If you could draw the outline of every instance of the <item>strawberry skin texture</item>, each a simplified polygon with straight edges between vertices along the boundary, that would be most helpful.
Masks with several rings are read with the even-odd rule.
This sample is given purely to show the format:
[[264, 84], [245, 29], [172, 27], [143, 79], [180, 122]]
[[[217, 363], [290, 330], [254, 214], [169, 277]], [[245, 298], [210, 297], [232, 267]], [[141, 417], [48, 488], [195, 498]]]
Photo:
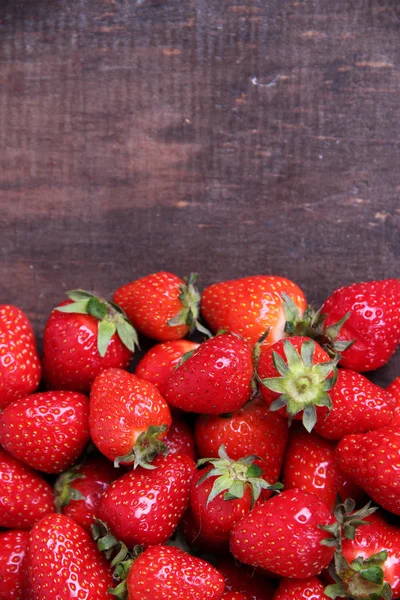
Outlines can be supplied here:
[[393, 401], [394, 418], [397, 420], [399, 419], [400, 411], [400, 377], [397, 377], [392, 381], [386, 389], [386, 392], [389, 393]]
[[220, 600], [224, 591], [224, 581], [222, 575], [206, 561], [192, 556], [175, 547], [157, 545], [146, 549], [135, 561], [127, 577], [128, 600], [189, 600]]
[[[109, 368], [126, 368], [132, 357], [132, 353], [122, 342], [117, 334], [113, 335], [109, 343], [105, 356], [101, 357], [98, 350], [97, 343], [99, 320], [89, 314], [64, 313], [53, 309], [46, 324], [43, 337], [43, 366], [44, 378], [48, 388], [54, 390], [70, 390], [84, 393], [88, 393], [95, 377], [102, 371]], [[62, 306], [73, 303], [69, 299], [58, 305]]]
[[272, 600], [329, 600], [327, 596], [324, 593], [325, 586], [323, 584], [317, 577], [313, 577], [304, 580], [282, 579], [278, 588]]
[[334, 549], [320, 544], [326, 535], [317, 525], [333, 524], [333, 515], [323, 501], [315, 495], [297, 489], [285, 491], [257, 506], [234, 526], [231, 534], [230, 549], [235, 558], [247, 564], [260, 567], [280, 576], [294, 578], [305, 578], [317, 575], [328, 565], [334, 554]]
[[165, 392], [165, 398], [171, 406], [190, 412], [195, 412], [205, 414], [220, 414], [239, 409], [244, 405], [251, 395], [251, 385], [253, 373], [253, 364], [251, 347], [241, 338], [231, 334], [221, 334], [202, 343], [188, 359], [174, 371], [168, 382]]
[[114, 536], [129, 547], [133, 547], [138, 544], [145, 546], [160, 544], [168, 540], [179, 523], [189, 503], [190, 486], [195, 467], [194, 461], [188, 455], [174, 455], [165, 457], [160, 455], [155, 458], [152, 464], [155, 468], [150, 470], [140, 467], [127, 473], [112, 483], [101, 498], [97, 513], [99, 519], [106, 523]]
[[24, 573], [22, 569], [22, 565], [26, 550], [29, 535], [29, 531], [17, 530], [13, 530], [0, 533], [0, 600], [23, 600], [23, 587]]
[[239, 592], [228, 591], [223, 594], [221, 598], [223, 600], [248, 600], [248, 597], [244, 595]]
[[189, 331], [189, 327], [185, 324], [174, 326], [168, 326], [167, 321], [177, 315], [183, 307], [179, 298], [181, 285], [184, 285], [184, 281], [174, 274], [162, 271], [144, 277], [118, 288], [114, 294], [113, 301], [122, 308], [137, 331], [148, 337], [161, 341], [177, 340], [183, 338]]
[[281, 294], [286, 293], [293, 301], [302, 315], [307, 305], [304, 293], [295, 283], [283, 277], [258, 275], [214, 284], [206, 288], [203, 292], [201, 300], [201, 308], [203, 316], [213, 331], [226, 330], [240, 335], [252, 345], [270, 328], [265, 344], [271, 344], [285, 336], [284, 329], [286, 319], [283, 311]]
[[135, 370], [135, 374], [139, 377], [153, 384], [163, 396], [164, 395], [167, 383], [179, 362], [186, 353], [196, 349], [200, 344], [186, 340], [173, 340], [173, 341], [157, 344], [145, 354], [138, 364]]
[[272, 600], [275, 587], [275, 585], [271, 582], [258, 570], [233, 560], [225, 558], [217, 564], [217, 567], [224, 577], [225, 581], [225, 590], [233, 592], [238, 592], [243, 594], [247, 600]]
[[53, 493], [51, 486], [37, 473], [2, 449], [0, 449], [0, 527], [22, 529], [30, 529], [35, 523], [48, 513], [54, 512]]
[[26, 395], [34, 392], [38, 387], [41, 377], [42, 369], [36, 347], [33, 331], [29, 319], [20, 308], [9, 305], [0, 305], [0, 410], [10, 403]]
[[189, 426], [181, 416], [175, 414], [173, 417], [172, 423], [163, 441], [166, 446], [167, 446], [169, 455], [178, 454], [186, 454], [194, 460], [197, 458], [193, 434]]
[[92, 439], [99, 450], [108, 458], [113, 461], [119, 456], [123, 456], [131, 450], [140, 434], [144, 432], [152, 425], [158, 426], [165, 425], [170, 426], [172, 420], [169, 408], [166, 402], [155, 387], [150, 383], [139, 378], [135, 375], [121, 369], [107, 369], [98, 375], [92, 385], [90, 396], [90, 411], [89, 422]]
[[400, 432], [396, 424], [392, 426], [384, 427], [368, 433], [345, 436], [339, 443], [336, 449], [337, 460], [342, 471], [366, 492], [374, 501], [394, 514], [400, 515], [400, 479], [398, 475], [400, 468]]
[[89, 399], [81, 393], [56, 391], [32, 394], [9, 405], [0, 415], [0, 442], [6, 450], [19, 459], [34, 468], [47, 473], [59, 473], [73, 464], [83, 451], [90, 438], [88, 421], [89, 411]]
[[59, 514], [54, 514], [45, 517], [34, 526], [30, 533], [27, 549], [27, 566], [32, 600], [52, 600], [59, 598], [64, 600], [77, 599], [81, 598], [87, 600], [103, 600], [114, 597], [106, 592], [113, 583], [110, 569], [107, 562], [100, 553], [88, 533], [70, 518]]
[[400, 279], [388, 279], [384, 280], [356, 283], [336, 290], [325, 302], [321, 310], [322, 314], [326, 314], [325, 326], [329, 326], [340, 320], [346, 313], [351, 312], [350, 316], [342, 327], [337, 338], [338, 341], [349, 340], [357, 340], [352, 346], [343, 352], [343, 357], [340, 362], [340, 366], [360, 372], [374, 370], [386, 364], [395, 351], [400, 341]]

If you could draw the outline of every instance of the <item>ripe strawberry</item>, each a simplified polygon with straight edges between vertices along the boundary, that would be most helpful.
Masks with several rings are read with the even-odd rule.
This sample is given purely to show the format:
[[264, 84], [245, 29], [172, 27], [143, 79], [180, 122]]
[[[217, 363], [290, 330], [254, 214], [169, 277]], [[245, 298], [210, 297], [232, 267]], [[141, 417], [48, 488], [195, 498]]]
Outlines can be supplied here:
[[248, 600], [248, 598], [244, 595], [239, 592], [227, 591], [229, 592], [224, 592], [223, 596], [222, 594], [221, 600]]
[[23, 585], [24, 573], [22, 569], [22, 564], [25, 553], [29, 535], [28, 531], [18, 530], [12, 530], [0, 533], [0, 600], [23, 600]]
[[226, 590], [239, 592], [243, 594], [247, 600], [271, 600], [273, 596], [275, 585], [270, 581], [266, 577], [262, 572], [241, 563], [226, 558], [217, 564], [218, 569], [224, 577]]
[[163, 271], [148, 275], [123, 286], [116, 290], [113, 300], [122, 307], [137, 330], [148, 337], [161, 341], [177, 340], [184, 337], [190, 332], [196, 329], [205, 334], [209, 335], [208, 331], [198, 322], [200, 295], [194, 285], [196, 278], [196, 274], [191, 274], [189, 278], [184, 280], [171, 273]]
[[9, 403], [35, 391], [39, 384], [41, 377], [41, 366], [36, 347], [33, 331], [28, 318], [19, 308], [8, 305], [0, 305], [0, 409], [6, 407]]
[[145, 546], [159, 544], [168, 540], [177, 526], [188, 505], [191, 480], [195, 467], [193, 460], [187, 455], [174, 455], [166, 457], [157, 456], [151, 466], [155, 468], [150, 470], [140, 467], [127, 473], [112, 483], [101, 498], [98, 510], [98, 518], [107, 525], [113, 536], [131, 548], [138, 544]]
[[131, 358], [135, 347], [138, 343], [136, 333], [123, 311], [116, 305], [94, 296], [82, 290], [76, 290], [67, 293], [69, 300], [63, 302], [53, 310], [46, 324], [43, 339], [43, 360], [44, 376], [47, 386], [52, 389], [70, 390], [87, 393], [95, 377], [103, 370], [111, 367], [126, 368]]
[[392, 381], [386, 389], [386, 392], [389, 393], [392, 398], [393, 402], [394, 417], [398, 420], [400, 413], [400, 377], [397, 377]]
[[55, 504], [58, 512], [61, 512], [69, 517], [74, 519], [77, 523], [90, 532], [91, 525], [95, 522], [98, 507], [101, 497], [111, 482], [115, 480], [121, 474], [108, 460], [101, 456], [94, 456], [88, 458], [84, 463], [73, 467], [59, 476], [55, 485]]
[[32, 600], [52, 600], [59, 598], [65, 600], [83, 598], [87, 600], [102, 600], [113, 597], [106, 592], [112, 584], [111, 570], [87, 532], [71, 519], [65, 515], [53, 514], [45, 517], [34, 526], [30, 532], [27, 550], [27, 567]]
[[339, 466], [343, 472], [365, 491], [374, 501], [393, 513], [400, 515], [400, 480], [396, 473], [400, 468], [399, 458], [400, 450], [400, 432], [397, 425], [383, 427], [365, 434], [357, 434], [344, 437], [339, 443], [336, 450], [336, 454]]
[[239, 336], [228, 334], [221, 334], [202, 343], [189, 358], [174, 371], [169, 380], [165, 390], [165, 398], [171, 406], [187, 411], [208, 414], [219, 414], [229, 412], [241, 408], [250, 397], [252, 391], [253, 363], [251, 347]]
[[127, 600], [189, 600], [220, 600], [224, 591], [224, 580], [220, 573], [206, 561], [194, 557], [175, 547], [157, 545], [148, 548], [137, 558], [133, 564], [126, 580], [128, 593]]
[[[287, 421], [279, 415], [270, 411], [261, 397], [255, 397], [242, 408], [229, 415], [221, 417], [213, 415], [202, 415], [197, 419], [195, 427], [195, 440], [200, 458], [217, 457], [219, 449], [223, 444], [228, 455], [235, 460], [239, 460], [245, 455], [256, 455], [261, 458], [254, 461], [263, 470], [263, 478], [270, 483], [276, 483], [279, 477], [288, 436]], [[264, 490], [261, 496], [265, 499], [271, 495], [270, 491]]]
[[200, 345], [196, 343], [186, 340], [174, 340], [153, 346], [143, 357], [138, 364], [135, 370], [135, 375], [155, 385], [161, 394], [164, 395], [167, 383], [181, 359], [185, 354], [194, 350]]
[[33, 468], [49, 473], [59, 473], [73, 464], [81, 454], [90, 438], [88, 422], [89, 410], [89, 402], [87, 397], [79, 393], [58, 391], [33, 394], [10, 404], [0, 415], [0, 442], [7, 451]]
[[283, 577], [298, 578], [307, 578], [318, 574], [328, 565], [334, 554], [334, 549], [321, 543], [327, 536], [318, 526], [333, 524], [333, 515], [323, 501], [313, 494], [294, 489], [285, 491], [257, 506], [235, 525], [231, 533], [230, 549], [235, 558], [247, 564], [261, 567]]
[[53, 494], [51, 486], [37, 473], [2, 449], [0, 449], [0, 527], [23, 529], [29, 529], [37, 521], [45, 515], [54, 511]]
[[202, 295], [201, 304], [202, 314], [213, 331], [226, 330], [240, 335], [253, 345], [269, 329], [266, 344], [272, 344], [285, 336], [284, 328], [286, 319], [283, 304], [282, 293], [286, 294], [291, 299], [302, 315], [307, 305], [305, 297], [301, 289], [293, 282], [283, 277], [269, 276], [252, 276], [244, 278], [216, 283], [205, 289]]
[[312, 577], [310, 578], [297, 580], [291, 579], [281, 579], [279, 587], [273, 597], [273, 600], [328, 600], [328, 596], [324, 594], [325, 585], [316, 577]]
[[171, 425], [163, 441], [168, 450], [168, 455], [177, 454], [186, 454], [196, 461], [196, 454], [194, 440], [192, 432], [189, 426], [180, 415], [174, 415]]
[[171, 415], [167, 403], [152, 384], [137, 377], [121, 369], [107, 369], [98, 375], [92, 385], [90, 397], [90, 413], [89, 422], [92, 439], [99, 450], [108, 458], [117, 464], [124, 463], [144, 464], [152, 459], [162, 448], [158, 439], [163, 438], [171, 423]]

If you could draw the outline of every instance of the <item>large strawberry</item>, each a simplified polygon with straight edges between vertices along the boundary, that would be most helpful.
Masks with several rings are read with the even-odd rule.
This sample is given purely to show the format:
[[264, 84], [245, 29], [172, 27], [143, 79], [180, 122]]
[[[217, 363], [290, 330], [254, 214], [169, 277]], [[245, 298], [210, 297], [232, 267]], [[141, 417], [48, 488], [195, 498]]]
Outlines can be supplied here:
[[151, 338], [161, 341], [176, 340], [184, 337], [191, 331], [197, 329], [201, 332], [209, 335], [208, 331], [198, 322], [200, 295], [194, 285], [197, 274], [191, 274], [189, 278], [184, 280], [169, 272], [162, 271], [151, 274], [129, 283], [117, 289], [113, 296], [114, 302], [121, 306], [139, 332]]
[[0, 410], [11, 402], [35, 391], [39, 384], [41, 376], [41, 366], [31, 325], [27, 316], [19, 308], [9, 305], [0, 305]]
[[325, 586], [317, 577], [312, 577], [305, 579], [291, 579], [285, 578], [280, 581], [279, 587], [273, 596], [273, 600], [328, 600], [328, 596], [326, 596], [324, 592]]
[[26, 550], [29, 535], [28, 531], [20, 530], [12, 530], [0, 533], [0, 600], [23, 600], [23, 588], [24, 574], [22, 565]]
[[72, 390], [87, 393], [94, 379], [102, 370], [113, 367], [126, 368], [131, 358], [137, 339], [136, 333], [123, 311], [115, 304], [106, 301], [82, 290], [76, 290], [67, 293], [69, 300], [63, 302], [53, 310], [46, 324], [43, 339], [43, 364], [45, 381], [50, 389]]
[[73, 464], [82, 452], [90, 438], [88, 421], [89, 411], [89, 402], [87, 397], [80, 393], [57, 391], [33, 394], [10, 404], [0, 415], [0, 442], [6, 450], [22, 461], [34, 468], [49, 473], [59, 473]]
[[163, 441], [168, 450], [168, 455], [177, 454], [187, 454], [194, 460], [196, 460], [196, 455], [194, 439], [192, 431], [187, 422], [179, 415], [175, 414], [173, 417], [172, 423]]
[[106, 524], [115, 538], [123, 542], [131, 548], [138, 544], [146, 546], [163, 543], [172, 535], [189, 503], [189, 497], [191, 480], [195, 467], [194, 461], [187, 455], [173, 455], [165, 457], [160, 455], [156, 457], [152, 464], [154, 468], [150, 470], [140, 467], [127, 473], [112, 483], [101, 498], [97, 513], [100, 520]]
[[0, 527], [23, 529], [29, 529], [37, 521], [47, 514], [54, 511], [53, 496], [52, 489], [49, 483], [29, 467], [0, 448]]
[[252, 390], [253, 364], [252, 351], [249, 345], [240, 337], [236, 335], [225, 333], [210, 339], [201, 344], [188, 359], [175, 369], [169, 380], [165, 390], [165, 398], [171, 406], [187, 411], [208, 414], [217, 414], [226, 413], [241, 408], [250, 397]]
[[27, 568], [32, 600], [53, 600], [57, 598], [64, 600], [81, 599], [90, 600], [104, 600], [113, 596], [106, 591], [112, 586], [111, 571], [106, 561], [97, 549], [95, 544], [87, 532], [66, 515], [54, 514], [45, 517], [34, 526], [30, 532], [27, 550]]
[[217, 563], [217, 567], [224, 577], [225, 581], [225, 589], [229, 591], [242, 593], [247, 600], [271, 600], [276, 586], [260, 571], [229, 558], [225, 558]]
[[273, 343], [285, 336], [284, 328], [286, 319], [284, 310], [282, 294], [287, 294], [302, 315], [307, 305], [305, 297], [301, 289], [293, 282], [283, 277], [259, 275], [217, 283], [205, 289], [202, 295], [201, 304], [202, 314], [213, 331], [226, 330], [239, 334], [254, 345], [261, 336], [269, 329], [266, 344]]
[[293, 578], [305, 578], [317, 575], [328, 565], [334, 555], [334, 549], [321, 543], [327, 536], [320, 528], [320, 525], [331, 525], [334, 521], [332, 514], [324, 502], [315, 495], [296, 489], [285, 491], [257, 506], [234, 526], [231, 534], [230, 547], [232, 553], [240, 562], [261, 567], [277, 575]]
[[157, 452], [162, 449], [159, 439], [163, 437], [171, 424], [171, 415], [167, 403], [153, 385], [122, 369], [107, 369], [98, 375], [92, 385], [90, 397], [90, 414], [89, 421], [92, 440], [101, 452], [111, 460], [135, 465], [150, 462]]

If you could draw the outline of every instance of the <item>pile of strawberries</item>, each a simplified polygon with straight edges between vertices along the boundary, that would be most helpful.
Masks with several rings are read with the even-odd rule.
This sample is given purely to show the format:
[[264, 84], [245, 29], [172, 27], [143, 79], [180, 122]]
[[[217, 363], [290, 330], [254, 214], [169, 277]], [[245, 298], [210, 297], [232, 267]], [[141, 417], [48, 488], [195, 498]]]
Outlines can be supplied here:
[[[256, 276], [213, 284], [199, 295], [193, 274], [185, 281], [168, 272], [156, 272], [117, 289], [111, 302], [82, 290], [74, 290], [50, 314], [43, 334], [43, 355], [40, 361], [29, 319], [18, 307], [0, 305], [0, 600], [101, 600], [114, 597], [130, 600], [272, 600], [341, 598], [383, 600], [400, 597], [400, 531], [395, 515], [400, 515], [400, 376], [385, 391], [361, 373], [379, 368], [390, 359], [400, 342], [400, 280], [392, 279], [355, 284], [336, 290], [317, 312], [308, 305], [301, 288], [284, 277]], [[156, 342], [129, 371], [140, 336]]]

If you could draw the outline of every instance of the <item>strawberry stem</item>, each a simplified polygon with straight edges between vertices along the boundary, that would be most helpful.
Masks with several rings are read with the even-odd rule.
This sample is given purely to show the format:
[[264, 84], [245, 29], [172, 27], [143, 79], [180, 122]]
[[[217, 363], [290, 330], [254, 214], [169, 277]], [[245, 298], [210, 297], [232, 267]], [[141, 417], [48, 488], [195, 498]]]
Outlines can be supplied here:
[[197, 278], [197, 273], [191, 273], [188, 278], [184, 278], [185, 283], [180, 285], [179, 288], [180, 292], [179, 299], [182, 305], [181, 309], [175, 316], [168, 320], [167, 324], [170, 326], [187, 325], [191, 333], [197, 330], [208, 337], [212, 337], [212, 333], [199, 322], [200, 304], [201, 297], [199, 291], [194, 285]]
[[142, 467], [148, 469], [155, 469], [156, 467], [150, 463], [154, 460], [157, 455], [161, 453], [165, 456], [168, 454], [168, 448], [158, 437], [168, 431], [168, 425], [165, 424], [160, 426], [149, 426], [147, 430], [139, 435], [134, 447], [125, 455], [117, 457], [114, 461], [114, 466], [119, 467], [121, 463], [126, 464], [130, 464], [135, 470], [139, 465]]

